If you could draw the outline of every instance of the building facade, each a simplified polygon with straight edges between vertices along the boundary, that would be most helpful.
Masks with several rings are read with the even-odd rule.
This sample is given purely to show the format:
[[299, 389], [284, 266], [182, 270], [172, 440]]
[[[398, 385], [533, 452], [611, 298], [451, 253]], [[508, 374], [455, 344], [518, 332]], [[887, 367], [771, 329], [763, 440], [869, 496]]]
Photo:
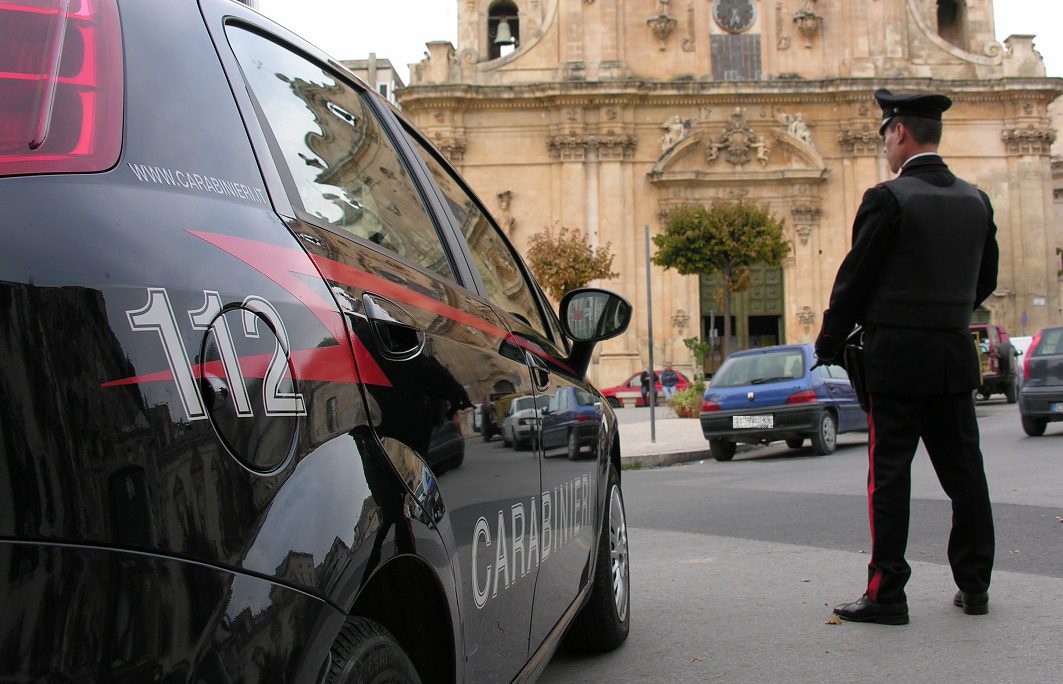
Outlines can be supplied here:
[[[458, 0], [458, 44], [429, 42], [427, 59], [411, 67], [410, 85], [397, 94], [404, 111], [460, 169], [519, 248], [544, 227], [562, 225], [584, 229], [594, 244], [611, 243], [619, 278], [601, 284], [626, 296], [637, 309], [627, 334], [600, 346], [592, 377], [605, 384], [641, 369], [649, 358], [644, 226], [658, 233], [672, 208], [682, 203], [742, 197], [764, 203], [784, 221], [792, 252], [780, 269], [757, 269], [756, 288], [734, 301], [736, 338], [728, 348], [814, 340], [838, 265], [850, 246], [851, 221], [865, 189], [890, 177], [877, 131], [881, 115], [871, 95], [880, 86], [896, 92], [944, 91], [955, 103], [946, 114], [942, 153], [955, 172], [987, 190], [994, 203], [1001, 253], [999, 285], [979, 316], [1001, 322], [1016, 334], [1061, 321], [1060, 249], [1063, 241], [1050, 151], [1056, 135], [1048, 106], [1063, 92], [1063, 79], [1048, 78], [1031, 36], [1012, 36], [1002, 45], [994, 40], [993, 0]], [[690, 371], [690, 357], [681, 340], [723, 328], [710, 280], [651, 268], [654, 358]], [[513, 50], [499, 51], [499, 34], [513, 36]]]

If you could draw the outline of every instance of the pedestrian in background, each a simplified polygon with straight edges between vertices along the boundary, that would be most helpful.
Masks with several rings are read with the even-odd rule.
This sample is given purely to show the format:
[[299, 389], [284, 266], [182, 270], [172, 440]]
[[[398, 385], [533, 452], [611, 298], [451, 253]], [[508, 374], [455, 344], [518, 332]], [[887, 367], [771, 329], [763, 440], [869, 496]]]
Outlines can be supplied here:
[[674, 371], [670, 362], [666, 362], [665, 367], [661, 374], [661, 381], [664, 399], [666, 401], [670, 401], [675, 392], [678, 381], [678, 374]]
[[988, 590], [994, 555], [994, 530], [972, 393], [978, 385], [978, 359], [969, 331], [971, 314], [996, 287], [998, 251], [992, 205], [984, 192], [953, 175], [937, 152], [942, 130], [942, 113], [952, 105], [945, 95], [896, 96], [882, 89], [874, 95], [884, 114], [880, 129], [890, 170], [899, 175], [866, 191], [854, 221], [851, 250], [840, 265], [815, 347], [818, 360], [829, 364], [839, 359], [844, 340], [856, 322], [864, 326], [864, 368], [869, 399], [869, 457], [868, 490], [872, 548], [865, 594], [856, 601], [835, 607], [835, 615], [847, 621], [905, 624], [910, 620], [904, 587], [912, 572], [904, 556], [908, 538], [912, 459], [921, 438], [942, 486], [952, 502], [953, 518], [947, 554], [958, 591], [952, 603], [973, 615], [988, 613]]
[[658, 376], [655, 371], [651, 374], [647, 366], [640, 375], [641, 393], [644, 404], [649, 405], [650, 402], [649, 395], [651, 388], [655, 389], [656, 382], [658, 381]]

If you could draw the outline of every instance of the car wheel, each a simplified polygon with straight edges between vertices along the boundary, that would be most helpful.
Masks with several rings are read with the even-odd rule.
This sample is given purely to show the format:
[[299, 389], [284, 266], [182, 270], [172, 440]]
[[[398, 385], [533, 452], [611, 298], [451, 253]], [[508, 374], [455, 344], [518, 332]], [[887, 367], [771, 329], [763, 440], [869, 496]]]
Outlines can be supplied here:
[[507, 439], [504, 427], [501, 433], [502, 446], [508, 448], [514, 443]]
[[567, 456], [569, 460], [578, 460], [580, 449], [576, 432], [573, 430], [568, 433], [567, 446]]
[[710, 452], [714, 459], [718, 461], [730, 461], [736, 453], [736, 443], [721, 439], [714, 439], [709, 441]]
[[334, 643], [331, 652], [332, 661], [326, 680], [331, 683], [346, 683], [380, 681], [419, 684], [420, 679], [412, 663], [399, 644], [383, 626], [366, 618], [349, 616]]
[[827, 455], [834, 452], [836, 447], [837, 433], [837, 426], [834, 416], [830, 412], [824, 411], [819, 415], [817, 431], [811, 435], [811, 441], [814, 451], [819, 455]]
[[1004, 393], [1008, 404], [1015, 404], [1017, 400], [1017, 387], [1016, 383], [1013, 379], [1012, 381], [1005, 381]]
[[602, 652], [615, 649], [625, 641], [629, 633], [630, 619], [630, 577], [626, 520], [622, 493], [616, 468], [610, 464], [607, 495], [593, 583], [590, 598], [575, 620], [566, 637], [566, 644], [575, 650]]
[[622, 404], [621, 404], [620, 400], [613, 396], [606, 397], [608, 405], [614, 409], [621, 408]]
[[1021, 416], [1021, 421], [1024, 432], [1029, 436], [1040, 436], [1044, 434], [1047, 423], [1047, 419]]
[[792, 449], [798, 449], [802, 447], [804, 443], [804, 438], [793, 438], [791, 439], [786, 439], [785, 442], [788, 447]]
[[978, 390], [976, 395], [979, 400], [985, 401], [990, 398], [990, 393], [986, 390]]

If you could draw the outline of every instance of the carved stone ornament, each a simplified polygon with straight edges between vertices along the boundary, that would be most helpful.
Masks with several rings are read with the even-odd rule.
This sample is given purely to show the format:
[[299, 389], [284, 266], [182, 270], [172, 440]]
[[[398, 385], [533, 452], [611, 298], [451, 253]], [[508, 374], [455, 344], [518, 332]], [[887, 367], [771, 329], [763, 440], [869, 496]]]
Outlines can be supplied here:
[[861, 128], [852, 128], [841, 131], [838, 135], [838, 142], [843, 152], [849, 155], [876, 155], [880, 144], [880, 139], [875, 130], [865, 123]]
[[687, 36], [683, 38], [681, 45], [683, 51], [688, 52], [694, 51], [696, 46], [695, 29], [695, 12], [693, 0], [691, 0], [688, 6], [687, 15]]
[[1002, 138], [1007, 146], [1009, 153], [1016, 154], [1048, 155], [1052, 144], [1056, 138], [1056, 130], [1050, 127], [1036, 128], [1030, 123], [1026, 128], [1005, 129], [1002, 133]]
[[798, 30], [805, 39], [804, 48], [812, 48], [812, 41], [819, 31], [823, 22], [823, 17], [816, 14], [813, 10], [814, 4], [816, 0], [805, 0], [802, 6], [794, 15], [793, 21], [797, 26]]
[[452, 163], [457, 164], [462, 163], [466, 147], [465, 139], [457, 136], [443, 138], [443, 136], [437, 135], [434, 140], [436, 146]]
[[789, 48], [791, 44], [791, 40], [790, 36], [784, 33], [783, 24], [783, 3], [779, 0], [775, 6], [775, 24], [777, 44], [777, 49], [781, 51]]
[[647, 22], [653, 34], [659, 42], [659, 49], [663, 51], [667, 46], [667, 40], [675, 28], [678, 22], [674, 17], [670, 16], [667, 12], [671, 0], [659, 0], [659, 4], [657, 14], [649, 18]]
[[556, 160], [581, 161], [585, 159], [586, 152], [588, 145], [588, 140], [583, 136], [572, 133], [567, 134], [555, 135], [550, 137], [547, 144], [551, 157]]
[[515, 228], [516, 220], [513, 216], [510, 210], [510, 204], [512, 200], [512, 192], [509, 190], [505, 190], [497, 194], [499, 205], [499, 209], [495, 217], [498, 224], [511, 238]]
[[815, 227], [819, 224], [822, 211], [819, 207], [812, 204], [804, 203], [795, 205], [790, 209], [793, 217], [794, 229], [798, 236], [802, 245], [807, 245], [810, 236]]
[[677, 309], [670, 319], [675, 329], [680, 332], [686, 330], [690, 320], [690, 316], [682, 309]]
[[662, 154], [666, 152], [688, 136], [692, 122], [691, 118], [683, 119], [676, 114], [659, 126], [665, 131], [660, 140]]
[[762, 137], [758, 136], [747, 123], [742, 108], [735, 108], [732, 114], [730, 122], [716, 139], [708, 143], [705, 153], [707, 164], [715, 161], [719, 156], [721, 149], [726, 160], [736, 166], [742, 166], [750, 162], [755, 155], [757, 160], [763, 165], [767, 165], [770, 148]]
[[788, 134], [813, 148], [815, 148], [811, 132], [807, 125], [803, 113], [798, 112], [792, 115], [784, 113], [779, 114], [779, 120], [786, 124]]
[[804, 326], [809, 327], [815, 324], [816, 320], [816, 313], [808, 306], [804, 306], [797, 314], [798, 321]]
[[633, 158], [634, 152], [637, 146], [637, 139], [634, 135], [617, 133], [609, 131], [602, 135], [587, 139], [590, 145], [596, 146], [599, 159], [603, 161], [613, 161]]

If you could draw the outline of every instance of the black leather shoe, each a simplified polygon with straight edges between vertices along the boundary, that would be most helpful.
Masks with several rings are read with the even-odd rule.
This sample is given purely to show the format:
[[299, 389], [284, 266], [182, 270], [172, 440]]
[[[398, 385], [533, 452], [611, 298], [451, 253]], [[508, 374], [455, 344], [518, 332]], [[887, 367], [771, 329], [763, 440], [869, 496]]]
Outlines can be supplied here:
[[968, 592], [959, 591], [955, 594], [953, 602], [955, 606], [963, 608], [965, 614], [972, 615], [983, 615], [988, 613], [988, 596], [987, 592], [968, 593]]
[[834, 614], [842, 620], [856, 622], [869, 622], [888, 625], [903, 625], [909, 623], [908, 607], [906, 602], [890, 603], [880, 603], [872, 601], [866, 594], [856, 601], [835, 607]]

